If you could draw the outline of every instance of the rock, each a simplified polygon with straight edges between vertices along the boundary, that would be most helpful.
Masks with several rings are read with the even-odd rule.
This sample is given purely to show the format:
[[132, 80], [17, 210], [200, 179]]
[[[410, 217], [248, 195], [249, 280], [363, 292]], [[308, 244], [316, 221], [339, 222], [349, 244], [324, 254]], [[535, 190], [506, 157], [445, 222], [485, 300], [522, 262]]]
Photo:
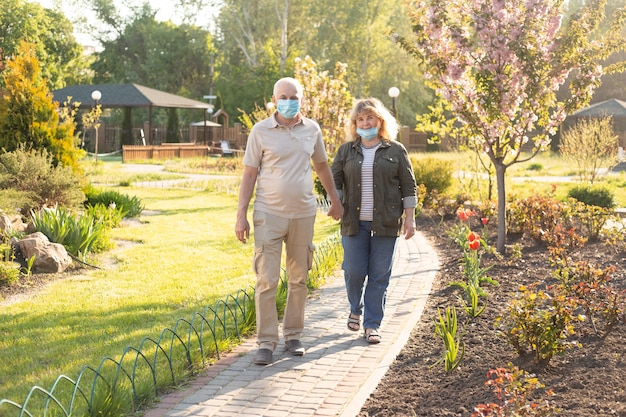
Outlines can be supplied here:
[[0, 236], [7, 232], [11, 233], [12, 232], [24, 232], [26, 229], [26, 225], [22, 221], [21, 216], [17, 215], [10, 216], [5, 213], [0, 213]]
[[72, 259], [62, 244], [50, 242], [46, 236], [40, 232], [36, 232], [25, 237], [18, 241], [18, 246], [25, 259], [30, 259], [34, 254], [35, 258], [33, 265], [33, 270], [37, 272], [54, 273], [59, 273], [64, 271], [72, 264]]

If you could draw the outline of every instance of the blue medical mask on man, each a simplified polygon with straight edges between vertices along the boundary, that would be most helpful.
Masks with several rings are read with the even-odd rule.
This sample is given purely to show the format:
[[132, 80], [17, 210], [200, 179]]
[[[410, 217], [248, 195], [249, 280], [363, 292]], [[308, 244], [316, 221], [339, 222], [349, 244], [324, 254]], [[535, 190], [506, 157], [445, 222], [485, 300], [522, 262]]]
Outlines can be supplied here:
[[287, 119], [293, 119], [297, 115], [300, 110], [300, 104], [299, 100], [295, 100], [279, 99], [277, 102], [277, 110], [280, 114], [282, 116]]
[[357, 127], [356, 132], [362, 139], [366, 141], [370, 141], [378, 137], [378, 127], [371, 127], [373, 128], [365, 129], [358, 128]]

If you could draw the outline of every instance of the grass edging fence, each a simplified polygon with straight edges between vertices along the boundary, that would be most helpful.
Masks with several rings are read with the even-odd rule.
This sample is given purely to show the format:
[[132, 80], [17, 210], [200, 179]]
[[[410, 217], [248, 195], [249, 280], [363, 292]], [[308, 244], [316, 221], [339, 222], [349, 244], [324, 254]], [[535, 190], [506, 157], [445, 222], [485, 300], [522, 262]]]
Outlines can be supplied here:
[[[0, 399], [0, 414], [4, 417], [19, 416], [79, 416], [120, 417], [147, 407], [162, 393], [180, 385], [214, 361], [220, 359], [220, 352], [227, 351], [241, 342], [241, 338], [252, 334], [255, 327], [254, 288], [249, 286], [218, 301], [214, 307], [206, 307], [202, 313], [195, 312], [191, 319], [179, 318], [173, 327], [164, 328], [158, 339], [146, 336], [137, 347], [127, 346], [119, 360], [106, 356], [96, 368], [84, 365], [75, 380], [65, 375], [59, 375], [49, 390], [34, 385], [22, 404], [6, 399]], [[316, 248], [307, 286], [313, 290], [324, 284], [325, 278], [337, 268], [341, 254], [340, 237], [336, 233]], [[283, 270], [277, 301], [279, 313], [283, 311], [286, 298], [287, 280]]]

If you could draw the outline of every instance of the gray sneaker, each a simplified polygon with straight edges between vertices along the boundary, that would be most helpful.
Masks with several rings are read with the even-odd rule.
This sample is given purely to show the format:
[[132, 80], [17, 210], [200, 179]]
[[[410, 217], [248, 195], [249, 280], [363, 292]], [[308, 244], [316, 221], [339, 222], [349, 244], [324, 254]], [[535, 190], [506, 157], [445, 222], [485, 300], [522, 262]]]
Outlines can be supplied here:
[[257, 352], [253, 360], [254, 363], [258, 365], [268, 365], [272, 363], [272, 357], [273, 353], [271, 349], [262, 348], [257, 350]]

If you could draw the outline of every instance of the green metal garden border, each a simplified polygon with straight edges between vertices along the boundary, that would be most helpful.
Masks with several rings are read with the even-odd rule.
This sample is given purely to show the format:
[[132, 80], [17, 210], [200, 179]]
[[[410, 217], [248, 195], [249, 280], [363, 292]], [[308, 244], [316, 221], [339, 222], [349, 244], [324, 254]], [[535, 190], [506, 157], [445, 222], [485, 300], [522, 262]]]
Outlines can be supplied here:
[[[33, 386], [22, 404], [6, 399], [0, 399], [0, 416], [5, 417], [65, 416], [122, 416], [130, 411], [134, 412], [150, 404], [159, 394], [179, 384], [207, 366], [209, 358], [220, 359], [220, 342], [235, 340], [241, 342], [242, 335], [254, 328], [254, 288], [249, 286], [218, 301], [214, 307], [206, 307], [202, 313], [195, 312], [190, 320], [179, 318], [172, 328], [164, 328], [157, 340], [146, 336], [137, 347], [129, 346], [123, 352], [119, 360], [106, 356], [97, 367], [83, 366], [76, 380], [64, 375], [58, 376], [50, 390], [37, 386]], [[310, 287], [316, 287], [337, 264], [341, 253], [339, 236], [335, 235], [319, 245], [314, 254], [313, 265], [309, 275]], [[281, 292], [286, 290], [286, 277], [283, 269]]]

